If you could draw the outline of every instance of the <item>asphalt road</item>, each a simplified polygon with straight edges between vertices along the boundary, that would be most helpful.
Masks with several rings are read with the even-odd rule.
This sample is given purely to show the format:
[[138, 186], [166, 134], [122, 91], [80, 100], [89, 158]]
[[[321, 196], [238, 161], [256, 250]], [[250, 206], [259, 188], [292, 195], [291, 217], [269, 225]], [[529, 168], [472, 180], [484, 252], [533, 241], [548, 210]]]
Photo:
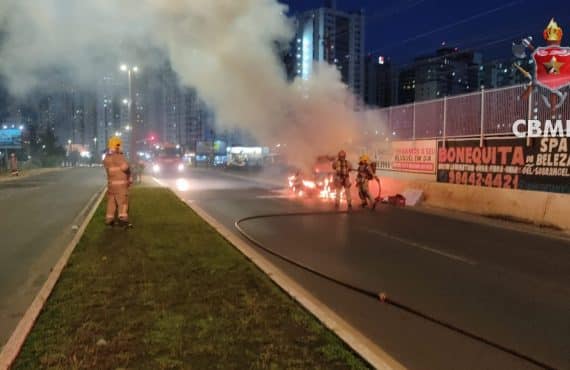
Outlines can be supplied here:
[[101, 169], [78, 168], [45, 173], [20, 179], [0, 182], [0, 347], [4, 344], [41, 287], [66, 246], [74, 234], [73, 225], [80, 222], [80, 213], [94, 195], [105, 183], [105, 175]]
[[[241, 225], [255, 238], [274, 250], [327, 274], [367, 289], [386, 293], [398, 301], [437, 318], [560, 369], [570, 369], [570, 242], [521, 229], [471, 219], [398, 208], [382, 205], [374, 213], [358, 210], [349, 215], [274, 218], [250, 221]], [[266, 254], [271, 261], [406, 367], [413, 369], [533, 369], [537, 367], [523, 360], [393, 307], [340, 287]], [[259, 214], [327, 209], [331, 206], [318, 201], [302, 201], [288, 198], [281, 188], [252, 180], [244, 180], [220, 171], [206, 170], [193, 170], [183, 179], [161, 179], [162, 183], [174, 188], [186, 202], [197, 204], [229, 229], [233, 229], [236, 219]]]

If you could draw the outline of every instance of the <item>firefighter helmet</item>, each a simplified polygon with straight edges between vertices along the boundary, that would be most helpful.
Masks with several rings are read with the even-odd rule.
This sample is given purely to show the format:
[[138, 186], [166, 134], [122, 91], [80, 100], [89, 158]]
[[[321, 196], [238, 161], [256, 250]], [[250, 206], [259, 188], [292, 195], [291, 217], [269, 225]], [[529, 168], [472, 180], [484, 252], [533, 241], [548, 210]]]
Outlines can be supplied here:
[[363, 163], [367, 163], [369, 162], [369, 158], [368, 155], [364, 154], [359, 157], [359, 161]]
[[338, 154], [339, 159], [340, 158], [344, 158], [342, 159], [346, 158], [346, 152], [344, 150], [340, 150]]
[[116, 136], [114, 136], [110, 138], [108, 142], [108, 149], [113, 151], [118, 150], [121, 148], [122, 144], [122, 142], [120, 138]]

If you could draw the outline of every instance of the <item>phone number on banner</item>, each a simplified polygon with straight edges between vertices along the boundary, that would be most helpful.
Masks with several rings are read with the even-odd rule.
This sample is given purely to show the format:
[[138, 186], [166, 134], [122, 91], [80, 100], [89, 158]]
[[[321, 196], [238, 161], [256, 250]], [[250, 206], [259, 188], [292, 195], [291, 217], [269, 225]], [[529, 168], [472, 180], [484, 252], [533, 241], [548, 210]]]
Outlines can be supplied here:
[[453, 184], [464, 185], [469, 185], [491, 187], [511, 189], [518, 189], [519, 185], [519, 175], [504, 174], [500, 173], [495, 174], [491, 173], [481, 173], [457, 171], [449, 171], [448, 182]]

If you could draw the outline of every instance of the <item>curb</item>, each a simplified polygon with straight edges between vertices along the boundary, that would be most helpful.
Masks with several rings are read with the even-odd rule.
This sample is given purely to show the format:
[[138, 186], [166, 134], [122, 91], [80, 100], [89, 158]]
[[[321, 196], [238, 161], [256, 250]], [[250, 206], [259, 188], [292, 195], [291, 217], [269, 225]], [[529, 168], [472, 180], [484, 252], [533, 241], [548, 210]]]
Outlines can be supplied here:
[[73, 251], [83, 235], [86, 228], [106, 193], [105, 189], [101, 189], [99, 193], [94, 194], [84, 208], [79, 214], [87, 214], [87, 215], [71, 241], [67, 245], [62, 255], [56, 264], [52, 269], [46, 281], [27, 310], [14, 331], [0, 353], [0, 370], [6, 370], [10, 368], [17, 357], [45, 304], [56, 284]]
[[[384, 351], [310, 293], [290, 278], [277, 267], [244, 241], [216, 220], [200, 207], [194, 203], [190, 204], [182, 199], [177, 193], [171, 190], [179, 199], [203, 219], [233, 246], [267, 275], [270, 279], [307, 310], [325, 326], [332, 331], [353, 350], [376, 369], [404, 369], [406, 368]], [[160, 186], [165, 187], [162, 183], [154, 179]]]

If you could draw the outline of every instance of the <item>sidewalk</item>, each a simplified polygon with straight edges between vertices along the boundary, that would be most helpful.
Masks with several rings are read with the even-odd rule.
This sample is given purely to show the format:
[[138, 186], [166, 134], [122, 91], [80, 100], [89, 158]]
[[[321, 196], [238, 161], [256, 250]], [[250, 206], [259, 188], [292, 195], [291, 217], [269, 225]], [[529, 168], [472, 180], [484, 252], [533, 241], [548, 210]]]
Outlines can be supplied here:
[[315, 368], [330, 369], [367, 368], [366, 364], [332, 333], [282, 291], [173, 194], [163, 188], [135, 187], [131, 197], [132, 206], [131, 217], [135, 228], [131, 230], [105, 228], [103, 224], [104, 203], [100, 207], [77, 247], [12, 369], [61, 368], [90, 368], [105, 369], [128, 368], [176, 369], [195, 368]]

